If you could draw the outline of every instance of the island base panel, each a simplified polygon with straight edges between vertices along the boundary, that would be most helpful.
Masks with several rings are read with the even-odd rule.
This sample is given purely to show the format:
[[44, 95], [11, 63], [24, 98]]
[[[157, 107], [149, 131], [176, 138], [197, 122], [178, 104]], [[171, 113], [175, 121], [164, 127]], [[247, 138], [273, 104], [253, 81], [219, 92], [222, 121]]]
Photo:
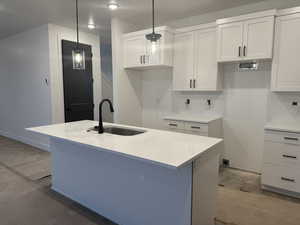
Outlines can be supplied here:
[[53, 190], [58, 192], [90, 209], [115, 222], [122, 225], [151, 225], [155, 224], [162, 225], [191, 225], [192, 167], [191, 165], [178, 169], [171, 169], [114, 154], [99, 150], [89, 149], [87, 146], [75, 144], [61, 140], [52, 138], [51, 141], [51, 147], [53, 159]]

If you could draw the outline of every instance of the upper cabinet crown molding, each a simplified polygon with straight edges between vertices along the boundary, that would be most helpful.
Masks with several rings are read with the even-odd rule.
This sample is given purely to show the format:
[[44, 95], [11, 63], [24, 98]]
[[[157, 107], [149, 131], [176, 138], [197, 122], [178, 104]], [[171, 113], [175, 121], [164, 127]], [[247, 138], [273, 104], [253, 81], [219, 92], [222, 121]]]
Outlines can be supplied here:
[[176, 29], [175, 32], [176, 34], [181, 33], [190, 32], [200, 30], [212, 28], [216, 28], [217, 26], [216, 22], [213, 22], [211, 23], [202, 24], [198, 25], [192, 26], [180, 28]]
[[123, 35], [124, 51], [123, 50], [124, 58], [124, 68], [127, 69], [139, 69], [139, 70], [155, 68], [166, 67], [173, 67], [173, 45], [174, 31], [168, 27], [164, 26], [156, 28], [156, 32], [162, 35], [161, 39], [154, 46], [146, 39], [145, 35], [152, 32], [150, 29], [128, 33]]
[[278, 9], [276, 16], [282, 16], [298, 13], [300, 13], [300, 7], [292, 7], [294, 8], [290, 8], [279, 10]]
[[273, 51], [274, 23], [274, 18], [276, 14], [277, 10], [269, 10], [261, 12], [235, 17], [217, 20], [218, 28], [218, 45], [217, 49], [218, 55], [218, 62], [225, 62], [253, 60], [264, 59], [271, 59]]
[[271, 9], [273, 10], [269, 10], [253, 13], [247, 14], [239, 16], [227, 18], [219, 19], [216, 22], [217, 25], [219, 25], [236, 22], [241, 22], [247, 20], [259, 18], [265, 17], [274, 16], [277, 14], [277, 9]]

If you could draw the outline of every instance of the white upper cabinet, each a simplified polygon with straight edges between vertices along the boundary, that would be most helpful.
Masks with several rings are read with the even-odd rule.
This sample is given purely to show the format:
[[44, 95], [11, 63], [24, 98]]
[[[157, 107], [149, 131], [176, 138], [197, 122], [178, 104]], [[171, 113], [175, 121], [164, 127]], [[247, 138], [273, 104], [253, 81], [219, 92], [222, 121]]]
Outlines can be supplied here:
[[237, 22], [238, 23], [233, 23], [221, 25], [218, 28], [218, 61], [231, 61], [240, 60], [243, 42], [243, 23]]
[[271, 85], [272, 91], [280, 91], [287, 92], [291, 91], [300, 92], [300, 65], [299, 61], [300, 43], [300, 12], [289, 15], [280, 16], [276, 18], [275, 41], [274, 52], [274, 56], [272, 68], [272, 78]]
[[146, 30], [125, 34], [123, 38], [124, 48], [124, 69], [145, 69], [159, 67], [173, 67], [173, 41], [174, 37], [173, 33], [170, 28], [164, 27], [156, 27], [156, 32], [161, 34], [162, 38], [154, 45], [146, 39], [145, 35], [153, 31], [150, 30]]
[[175, 35], [174, 46], [174, 58], [173, 81], [173, 89], [176, 90], [187, 90], [191, 89], [194, 70], [194, 33], [192, 32], [187, 32], [189, 33], [184, 33]]
[[125, 66], [126, 68], [128, 64], [129, 65], [133, 67], [136, 67], [140, 66], [143, 62], [144, 58], [142, 58], [145, 53], [145, 38], [142, 36], [134, 36], [136, 37], [132, 37], [125, 40], [124, 47], [124, 53], [125, 51], [124, 58]]
[[274, 33], [274, 18], [272, 15], [271, 17], [267, 17], [256, 19], [249, 20], [244, 23], [244, 27], [243, 48], [243, 55], [244, 59], [265, 59], [272, 58]]
[[272, 58], [273, 43], [274, 29], [274, 18], [276, 10], [267, 11], [231, 18], [218, 20], [217, 23], [219, 24], [218, 29], [218, 62], [243, 61], [247, 60], [268, 59]]
[[174, 48], [174, 59], [173, 82], [173, 90], [178, 91], [216, 91], [221, 90], [221, 80], [218, 71], [218, 67], [216, 55], [216, 24], [208, 26], [202, 25], [197, 30], [194, 26], [192, 31], [186, 28], [175, 35]]

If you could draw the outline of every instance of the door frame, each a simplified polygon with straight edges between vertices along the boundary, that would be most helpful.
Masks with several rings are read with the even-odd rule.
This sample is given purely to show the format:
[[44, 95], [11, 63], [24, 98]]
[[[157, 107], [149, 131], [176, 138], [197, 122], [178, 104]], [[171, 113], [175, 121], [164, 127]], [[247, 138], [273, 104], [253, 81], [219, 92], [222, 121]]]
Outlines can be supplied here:
[[[67, 28], [51, 24], [48, 25], [49, 35], [50, 74], [51, 99], [52, 113], [52, 123], [64, 123], [65, 120], [64, 107], [63, 75], [62, 54], [62, 40], [76, 41], [76, 33], [74, 30]], [[81, 43], [93, 46], [92, 47], [93, 61], [93, 77], [94, 81], [93, 83], [94, 108], [94, 119], [98, 121], [99, 112], [98, 105], [102, 98], [102, 82], [101, 67], [100, 44], [100, 38], [96, 35], [83, 32], [80, 32], [80, 39]]]

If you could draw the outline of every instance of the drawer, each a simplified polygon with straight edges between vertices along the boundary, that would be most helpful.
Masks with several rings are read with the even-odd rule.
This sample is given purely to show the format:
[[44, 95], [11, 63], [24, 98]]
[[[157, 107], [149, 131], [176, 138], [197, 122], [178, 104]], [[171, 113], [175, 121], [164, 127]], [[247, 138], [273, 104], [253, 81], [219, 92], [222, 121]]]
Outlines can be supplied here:
[[264, 156], [263, 160], [265, 163], [269, 163], [285, 165], [290, 166], [300, 166], [300, 145], [295, 144], [291, 144], [281, 143], [275, 142], [265, 141], [264, 152]]
[[204, 133], [208, 134], [208, 126], [207, 124], [203, 124], [194, 122], [185, 122], [185, 130], [191, 132], [200, 133]]
[[300, 192], [300, 180], [299, 167], [290, 167], [279, 165], [275, 165], [266, 163], [265, 162], [263, 166], [262, 177], [262, 184], [290, 191], [296, 192]]
[[165, 127], [166, 125], [167, 129], [172, 130], [184, 130], [184, 122], [180, 121], [170, 120], [166, 120], [165, 123]]
[[265, 140], [270, 141], [285, 143], [290, 144], [295, 144], [300, 145], [300, 134], [296, 133], [283, 132], [271, 131], [267, 131], [269, 130], [265, 131]]

